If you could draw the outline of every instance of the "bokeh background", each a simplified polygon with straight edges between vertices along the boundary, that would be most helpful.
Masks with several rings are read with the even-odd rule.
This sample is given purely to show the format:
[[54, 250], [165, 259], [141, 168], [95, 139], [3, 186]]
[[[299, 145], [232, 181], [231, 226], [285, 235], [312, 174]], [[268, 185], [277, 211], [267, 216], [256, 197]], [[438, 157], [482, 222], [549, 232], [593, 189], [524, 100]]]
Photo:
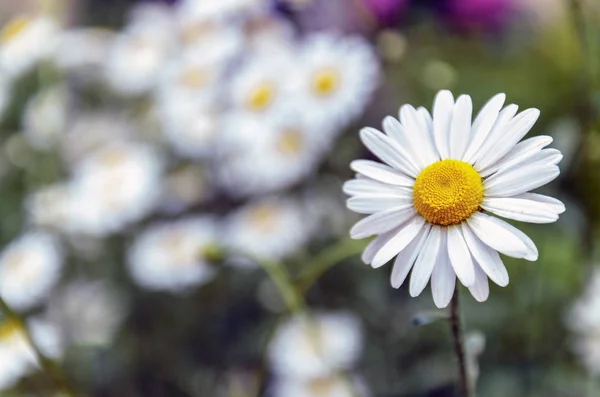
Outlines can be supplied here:
[[600, 85], [600, 4], [594, 0], [183, 0], [160, 1], [102, 0], [0, 0], [0, 203], [0, 290], [4, 316], [0, 325], [0, 396], [227, 397], [458, 396], [454, 388], [458, 373], [445, 311], [436, 310], [428, 291], [412, 300], [404, 286], [395, 291], [389, 283], [390, 266], [373, 271], [359, 259], [366, 242], [349, 240], [348, 229], [360, 218], [346, 209], [341, 183], [353, 176], [348, 164], [355, 158], [370, 158], [357, 137], [361, 126], [381, 127], [381, 120], [406, 103], [429, 108], [438, 89], [471, 95], [477, 110], [495, 93], [506, 92], [508, 103], [541, 109], [541, 118], [529, 135], [548, 134], [564, 155], [561, 176], [543, 191], [566, 202], [567, 210], [556, 224], [519, 226], [537, 243], [541, 257], [534, 263], [504, 258], [512, 281], [505, 289], [492, 285], [489, 301], [477, 304], [463, 289], [462, 304], [470, 375], [480, 396], [600, 397], [600, 277], [595, 275], [597, 226], [600, 219]]

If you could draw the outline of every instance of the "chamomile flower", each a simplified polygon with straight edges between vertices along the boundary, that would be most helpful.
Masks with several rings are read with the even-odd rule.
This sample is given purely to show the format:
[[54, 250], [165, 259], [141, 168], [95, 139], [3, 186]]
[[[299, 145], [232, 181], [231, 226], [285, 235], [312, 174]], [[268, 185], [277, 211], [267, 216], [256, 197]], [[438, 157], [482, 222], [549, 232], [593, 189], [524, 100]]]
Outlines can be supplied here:
[[596, 270], [590, 279], [583, 294], [579, 299], [572, 307], [566, 319], [566, 325], [575, 335], [573, 347], [581, 362], [588, 372], [596, 376], [600, 375], [600, 271]]
[[309, 317], [299, 316], [290, 318], [279, 326], [268, 346], [268, 358], [271, 369], [275, 374], [283, 378], [302, 379], [313, 379], [331, 376], [352, 368], [362, 352], [362, 329], [359, 320], [353, 315], [343, 312], [335, 313], [322, 313]]
[[[260, 258], [282, 258], [293, 253], [308, 241], [314, 226], [310, 219], [306, 219], [303, 207], [299, 202], [291, 198], [268, 197], [253, 201], [230, 214], [224, 221], [222, 244], [238, 255], [246, 254]], [[245, 262], [235, 262], [234, 265], [245, 266]]]
[[558, 164], [563, 156], [556, 149], [542, 149], [553, 141], [549, 136], [537, 136], [518, 143], [533, 126], [539, 115], [538, 109], [527, 109], [517, 115], [517, 105], [508, 105], [503, 109], [505, 94], [498, 94], [487, 103], [472, 123], [472, 99], [464, 94], [455, 101], [450, 91], [442, 91], [436, 96], [432, 117], [427, 110], [406, 105], [400, 109], [400, 121], [392, 117], [384, 118], [383, 125], [385, 134], [373, 128], [364, 128], [360, 134], [363, 143], [386, 164], [365, 160], [351, 162], [351, 168], [358, 173], [357, 179], [345, 183], [344, 191], [353, 197], [348, 200], [348, 208], [356, 212], [371, 215], [356, 224], [349, 233], [356, 239], [377, 235], [364, 252], [362, 259], [376, 269], [396, 257], [390, 281], [396, 289], [403, 284], [412, 268], [409, 290], [412, 297], [419, 296], [431, 278], [433, 300], [438, 307], [446, 307], [453, 296], [456, 277], [469, 289], [477, 301], [485, 301], [489, 294], [488, 277], [501, 287], [509, 283], [508, 273], [498, 253], [531, 261], [538, 260], [538, 250], [531, 239], [512, 225], [492, 215], [532, 223], [548, 223], [556, 221], [565, 208], [561, 202], [551, 197], [529, 192], [555, 179], [559, 174]]
[[72, 209], [70, 227], [72, 231], [101, 236], [115, 232], [127, 225], [139, 220], [155, 208], [161, 193], [162, 163], [155, 151], [145, 144], [120, 141], [98, 149], [76, 167], [70, 184]]
[[116, 38], [109, 52], [105, 65], [104, 75], [109, 86], [117, 93], [128, 96], [141, 95], [154, 88], [162, 70], [174, 48], [174, 38], [171, 31], [164, 29], [157, 29], [154, 25], [140, 23], [131, 25]]
[[85, 77], [97, 77], [104, 63], [108, 56], [112, 44], [118, 34], [107, 29], [91, 28], [80, 28], [63, 31], [59, 37], [56, 51], [53, 58], [56, 66], [63, 70], [76, 73]]
[[215, 270], [209, 261], [215, 247], [216, 239], [215, 225], [214, 220], [203, 217], [195, 217], [151, 226], [139, 236], [129, 250], [128, 257], [128, 269], [135, 282], [142, 287], [152, 290], [161, 290], [175, 292], [184, 291], [193, 287], [208, 283], [215, 275]]
[[203, 20], [221, 20], [225, 18], [233, 17], [259, 11], [268, 7], [268, 1], [262, 0], [227, 0], [209, 1], [183, 0], [178, 5], [178, 10], [181, 14], [188, 15], [190, 19]]
[[65, 183], [58, 183], [40, 188], [34, 191], [27, 197], [25, 206], [27, 213], [29, 223], [35, 226], [56, 228], [54, 229], [62, 230], [67, 226], [71, 218], [71, 209], [70, 202], [71, 198], [69, 186]]
[[48, 305], [47, 316], [54, 324], [59, 324], [66, 341], [75, 345], [94, 346], [105, 346], [110, 345], [123, 320], [127, 310], [127, 305], [121, 294], [109, 285], [103, 282], [80, 280], [75, 280], [64, 286], [52, 297]]
[[50, 88], [39, 93], [30, 100], [23, 115], [23, 124], [25, 137], [32, 146], [39, 149], [48, 149], [58, 142], [61, 136], [65, 131], [68, 119], [69, 105], [67, 88], [61, 84]]
[[281, 378], [276, 379], [273, 383], [268, 394], [271, 397], [367, 397], [371, 395], [364, 382], [359, 378], [342, 375], [331, 375], [331, 376], [313, 379]]
[[12, 307], [17, 310], [26, 310], [36, 305], [46, 298], [60, 277], [62, 265], [62, 253], [57, 241], [53, 236], [39, 232], [30, 232], [14, 240], [0, 255], [0, 296]]
[[39, 61], [49, 58], [55, 50], [58, 42], [58, 35], [60, 30], [55, 20], [45, 16], [28, 16], [22, 15], [11, 20], [0, 30], [0, 70], [3, 74], [14, 77], [26, 72], [34, 66]]
[[312, 118], [315, 122], [325, 125], [333, 124], [338, 127], [342, 127], [361, 114], [364, 108], [378, 84], [379, 76], [379, 68], [376, 56], [371, 46], [360, 37], [342, 37], [334, 34], [320, 33], [308, 38], [304, 44], [300, 56], [300, 60], [296, 66], [294, 75], [288, 78], [293, 85], [293, 95], [294, 105]]
[[233, 80], [230, 89], [230, 99], [236, 110], [246, 112], [263, 117], [276, 114], [286, 105], [289, 93], [290, 78], [288, 74], [295, 63], [290, 49], [287, 45], [270, 47], [268, 51], [260, 51], [251, 55]]
[[295, 114], [283, 115], [283, 117], [266, 118], [234, 114], [226, 124], [220, 142], [224, 152], [219, 171], [221, 183], [234, 195], [249, 195], [287, 188], [313, 172], [333, 142], [334, 131], [321, 128], [308, 118]]

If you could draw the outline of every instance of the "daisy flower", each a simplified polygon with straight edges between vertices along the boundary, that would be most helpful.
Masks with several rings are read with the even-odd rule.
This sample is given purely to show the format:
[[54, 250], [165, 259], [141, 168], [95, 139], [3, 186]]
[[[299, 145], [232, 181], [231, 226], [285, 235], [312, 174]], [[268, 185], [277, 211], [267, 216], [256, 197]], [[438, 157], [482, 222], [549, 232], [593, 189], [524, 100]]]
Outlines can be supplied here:
[[130, 248], [128, 254], [128, 266], [129, 272], [136, 283], [145, 288], [152, 290], [160, 290], [178, 292], [208, 283], [215, 275], [215, 270], [209, 262], [211, 254], [214, 250], [216, 239], [215, 224], [212, 219], [201, 217], [195, 217], [151, 226], [139, 236]]
[[243, 111], [256, 115], [263, 116], [276, 115], [289, 97], [289, 85], [291, 80], [288, 74], [293, 67], [295, 60], [291, 53], [292, 49], [285, 45], [271, 47], [267, 50], [252, 54], [233, 79], [230, 89], [230, 100], [236, 110]]
[[82, 74], [84, 76], [94, 77], [98, 76], [104, 63], [108, 56], [112, 44], [118, 34], [107, 29], [93, 28], [76, 28], [62, 32], [58, 39], [57, 49], [53, 57], [54, 62], [57, 67], [63, 70]]
[[472, 123], [472, 99], [464, 94], [455, 101], [450, 91], [442, 91], [436, 96], [432, 117], [427, 110], [406, 105], [400, 108], [400, 121], [392, 117], [384, 118], [383, 125], [385, 134], [373, 128], [364, 128], [360, 134], [362, 142], [386, 164], [365, 160], [355, 160], [350, 167], [358, 173], [357, 179], [345, 183], [344, 191], [353, 197], [348, 200], [348, 208], [356, 212], [371, 215], [356, 224], [351, 230], [350, 235], [356, 239], [377, 235], [364, 252], [362, 259], [376, 269], [396, 257], [391, 277], [392, 286], [399, 289], [412, 269], [409, 290], [412, 297], [419, 296], [431, 278], [433, 300], [439, 308], [447, 306], [453, 295], [456, 277], [468, 288], [476, 300], [485, 301], [489, 295], [488, 277], [501, 287], [509, 283], [508, 273], [498, 253], [531, 261], [538, 260], [538, 250], [531, 239], [512, 225], [494, 216], [532, 223], [548, 223], [556, 221], [565, 208], [561, 202], [551, 197], [529, 192], [555, 179], [559, 174], [558, 162], [563, 158], [557, 149], [542, 149], [553, 141], [550, 136], [537, 136], [519, 143], [536, 122], [540, 112], [536, 109], [527, 109], [516, 115], [518, 106], [510, 104], [503, 109], [505, 94], [498, 94], [485, 105]]
[[365, 397], [372, 396], [365, 384], [360, 378], [341, 376], [338, 375], [312, 379], [282, 378], [275, 379], [267, 396], [274, 397]]
[[162, 162], [155, 151], [146, 144], [122, 141], [100, 148], [75, 167], [70, 185], [71, 205], [71, 231], [101, 236], [118, 231], [127, 225], [139, 220], [155, 208], [161, 195]]
[[566, 318], [566, 325], [576, 336], [573, 346], [574, 352], [578, 355], [581, 362], [588, 372], [596, 376], [600, 375], [600, 271], [596, 269], [590, 278], [583, 294], [570, 310]]
[[70, 220], [70, 193], [68, 185], [64, 183], [58, 183], [40, 188], [30, 193], [26, 200], [25, 206], [29, 223], [35, 226], [50, 227], [62, 230], [67, 226]]
[[[306, 219], [304, 208], [299, 202], [291, 198], [273, 197], [267, 197], [251, 202], [232, 213], [224, 220], [221, 243], [236, 254], [242, 255], [247, 254], [254, 257], [272, 259], [280, 259], [293, 253], [308, 241], [314, 226], [310, 219]], [[234, 265], [247, 266], [246, 262], [234, 261]]]
[[362, 329], [360, 321], [353, 315], [345, 312], [335, 312], [331, 313], [319, 313], [309, 318], [298, 316], [288, 319], [278, 327], [268, 347], [268, 360], [271, 369], [278, 377], [296, 379], [315, 379], [331, 376], [352, 368], [360, 356], [362, 349]]
[[67, 87], [63, 85], [59, 85], [47, 89], [34, 96], [28, 103], [24, 112], [22, 122], [25, 136], [32, 147], [39, 149], [48, 149], [58, 142], [66, 128], [68, 120], [69, 104]]
[[100, 281], [88, 281], [79, 279], [61, 287], [54, 296], [50, 299], [46, 315], [54, 324], [59, 324], [62, 332], [67, 342], [77, 345], [106, 347], [111, 344], [122, 322], [127, 311], [127, 305], [119, 291], [115, 291], [110, 285]]
[[327, 125], [332, 123], [339, 128], [344, 126], [353, 119], [360, 115], [378, 84], [379, 76], [379, 67], [377, 58], [370, 44], [358, 37], [342, 37], [335, 34], [319, 33], [308, 38], [303, 47], [292, 77], [288, 77], [291, 84], [293, 104], [311, 117], [315, 122]]
[[0, 255], [0, 294], [9, 306], [17, 310], [26, 310], [36, 305], [46, 298], [60, 277], [63, 260], [62, 253], [57, 241], [53, 236], [39, 232], [30, 232], [14, 240]]
[[264, 9], [268, 9], [268, 1], [262, 0], [227, 0], [209, 1], [183, 0], [178, 3], [178, 11], [182, 14], [188, 15], [192, 18], [199, 20], [221, 20], [225, 18], [233, 17], [250, 13], [257, 12]]
[[32, 68], [36, 63], [51, 56], [55, 50], [58, 42], [58, 37], [60, 30], [57, 24], [53, 19], [43, 16], [24, 16], [15, 17], [4, 26], [0, 32], [0, 70], [5, 74], [12, 77], [18, 76]]
[[332, 145], [335, 131], [322, 128], [307, 117], [302, 117], [297, 114], [285, 112], [275, 117], [266, 118], [234, 113], [226, 123], [219, 142], [224, 154], [218, 170], [221, 182], [232, 194], [240, 196], [276, 191], [290, 186], [311, 174], [319, 164], [323, 156]]

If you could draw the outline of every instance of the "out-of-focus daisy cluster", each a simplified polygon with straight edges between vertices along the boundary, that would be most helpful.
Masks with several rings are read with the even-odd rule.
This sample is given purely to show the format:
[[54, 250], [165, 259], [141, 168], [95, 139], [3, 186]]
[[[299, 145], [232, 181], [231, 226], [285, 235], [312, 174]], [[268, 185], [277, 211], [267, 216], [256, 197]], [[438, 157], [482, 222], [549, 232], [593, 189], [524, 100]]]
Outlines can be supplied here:
[[[340, 134], [363, 113], [379, 84], [380, 66], [372, 44], [362, 36], [328, 32], [302, 33], [267, 0], [204, 1], [184, 0], [172, 5], [142, 2], [130, 9], [121, 28], [72, 27], [50, 12], [22, 14], [7, 21], [0, 35], [0, 109], [5, 113], [21, 105], [21, 119], [16, 121], [19, 131], [10, 135], [5, 145], [9, 165], [29, 175], [26, 198], [19, 206], [26, 218], [19, 237], [12, 239], [0, 256], [0, 295], [11, 308], [23, 314], [38, 313], [64, 348], [83, 346], [95, 349], [110, 345], [128, 311], [127, 296], [113, 283], [132, 283], [142, 290], [187, 294], [215, 279], [223, 262], [248, 272], [258, 267], [256, 260], [279, 260], [292, 256], [316, 238], [330, 239], [325, 223], [335, 221], [335, 210], [344, 219], [338, 184], [324, 188], [313, 176], [324, 163]], [[7, 319], [0, 334], [0, 344], [15, 345], [32, 366], [37, 361], [25, 347], [30, 341], [20, 337], [24, 326]], [[32, 367], [24, 364], [3, 372], [3, 387], [13, 386]], [[322, 373], [312, 379], [332, 396], [345, 388]], [[125, 242], [112, 258], [107, 255], [116, 240]], [[18, 96], [27, 84], [37, 87], [23, 99]], [[286, 382], [300, 382], [296, 377], [286, 376]], [[39, 164], [40, 170], [31, 170], [31, 164]], [[74, 270], [78, 277], [67, 277]], [[286, 390], [276, 394], [290, 396]]]

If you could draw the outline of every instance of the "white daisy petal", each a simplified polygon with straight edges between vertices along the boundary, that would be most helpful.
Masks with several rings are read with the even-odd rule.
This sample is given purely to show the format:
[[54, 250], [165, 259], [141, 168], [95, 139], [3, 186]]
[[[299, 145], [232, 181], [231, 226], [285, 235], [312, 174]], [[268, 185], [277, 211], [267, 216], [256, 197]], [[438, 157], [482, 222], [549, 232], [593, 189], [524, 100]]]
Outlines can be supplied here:
[[497, 251], [491, 248], [480, 240], [474, 233], [467, 223], [462, 223], [461, 227], [465, 240], [473, 257], [493, 282], [503, 287], [509, 284], [509, 275]]
[[383, 129], [386, 134], [397, 141], [400, 145], [406, 145], [407, 143], [405, 135], [404, 128], [398, 120], [392, 116], [386, 116], [383, 121], [382, 124]]
[[548, 166], [553, 165], [557, 165], [563, 158], [563, 156], [559, 150], [555, 149], [544, 149], [535, 154], [531, 158], [518, 165], [524, 168], [532, 166], [541, 165]]
[[450, 127], [449, 140], [450, 138], [449, 147], [450, 151], [449, 158], [456, 159], [461, 159], [466, 151], [470, 136], [471, 131], [472, 103], [470, 96], [466, 95], [461, 95], [457, 100], [454, 106], [452, 120]]
[[479, 174], [483, 177], [486, 177], [500, 170], [504, 170], [509, 169], [519, 164], [527, 161], [539, 152], [553, 141], [552, 137], [548, 136], [537, 136], [523, 141], [518, 144], [505, 156], [497, 162], [486, 168], [481, 170]]
[[[456, 276], [450, 261], [447, 250], [441, 249], [431, 276], [431, 286], [433, 299], [436, 306], [441, 309], [446, 307], [452, 298], [455, 290]], [[445, 245], [442, 241], [442, 247]]]
[[385, 183], [395, 185], [410, 187], [414, 186], [414, 179], [384, 164], [383, 164], [368, 160], [356, 160], [351, 162], [350, 167], [353, 170], [375, 180]]
[[459, 226], [451, 226], [447, 228], [448, 239], [447, 248], [450, 261], [455, 272], [460, 281], [467, 287], [473, 284], [475, 277], [473, 264], [469, 250]]
[[423, 227], [426, 221], [420, 216], [416, 216], [405, 223], [399, 232], [380, 249], [375, 256], [371, 264], [375, 268], [382, 266], [404, 249], [416, 236]]
[[535, 165], [523, 169], [519, 168], [514, 169], [504, 172], [495, 174], [484, 181], [485, 197], [508, 197], [520, 194], [537, 188], [544, 185], [553, 180], [561, 173], [557, 166]]
[[554, 211], [558, 214], [562, 214], [566, 209], [564, 204], [559, 200], [552, 197], [546, 196], [541, 194], [533, 193], [525, 193], [512, 197], [515, 198], [520, 198], [529, 200], [548, 205], [552, 207]]
[[493, 197], [489, 198], [485, 198], [482, 204], [482, 208], [501, 217], [529, 223], [551, 223], [558, 220], [558, 214], [552, 206], [525, 199], [510, 197], [500, 197], [498, 198]]
[[374, 154], [387, 164], [408, 175], [413, 177], [417, 176], [420, 170], [415, 164], [410, 162], [410, 157], [402, 147], [391, 138], [377, 130], [373, 128], [364, 128], [360, 133], [361, 140], [371, 151]]
[[377, 253], [387, 242], [397, 234], [401, 227], [400, 227], [387, 232], [382, 234], [377, 237], [370, 242], [365, 249], [362, 254], [361, 258], [365, 264], [370, 264]]
[[471, 141], [462, 159], [464, 162], [472, 163], [474, 157], [485, 141], [499, 116], [499, 113], [506, 99], [506, 94], [501, 93], [490, 99], [483, 107], [475, 119], [471, 129]]
[[538, 119], [540, 112], [538, 109], [527, 109], [516, 116], [507, 124], [503, 131], [502, 138], [498, 140], [494, 146], [493, 150], [489, 151], [486, 156], [476, 163], [476, 169], [481, 170], [496, 162], [509, 152], [530, 130]]
[[442, 233], [446, 233], [444, 228], [433, 225], [431, 230], [423, 247], [413, 267], [411, 277], [410, 279], [409, 292], [412, 297], [418, 296], [426, 286], [430, 278], [438, 256], [440, 249], [445, 249], [441, 247], [442, 239]]
[[531, 261], [537, 260], [538, 254], [537, 249], [531, 239], [522, 232], [506, 222], [491, 216], [481, 213], [475, 213], [466, 221], [478, 238], [490, 247], [508, 256], [525, 259]]
[[400, 110], [400, 119], [404, 128], [404, 132], [412, 150], [417, 156], [422, 168], [424, 168], [434, 162], [439, 160], [439, 156], [435, 149], [434, 144], [428, 131], [428, 127], [424, 120], [411, 105], [403, 105]]
[[[428, 110], [423, 107], [418, 107], [417, 111], [420, 117], [421, 117], [427, 132], [428, 132], [432, 140], [433, 136], [433, 119], [431, 115]], [[438, 156], [438, 153], [436, 153], [436, 156]]]
[[440, 155], [441, 160], [449, 157], [449, 142], [450, 124], [452, 120], [454, 101], [453, 94], [449, 91], [443, 90], [438, 93], [435, 98], [433, 108], [433, 128], [435, 145]]
[[407, 247], [400, 252], [396, 257], [391, 275], [391, 283], [392, 287], [398, 289], [403, 284], [415, 261], [422, 249], [431, 229], [431, 225], [427, 224], [425, 226]]
[[366, 196], [368, 197], [375, 196], [379, 197], [382, 196], [411, 199], [412, 197], [412, 190], [406, 187], [390, 185], [373, 180], [369, 178], [359, 178], [345, 182], [343, 186], [343, 191], [347, 194], [353, 196]]
[[469, 289], [473, 297], [479, 302], [483, 302], [487, 300], [489, 296], [489, 288], [488, 279], [486, 275], [480, 267], [476, 265], [475, 270], [475, 281], [473, 285]]
[[406, 203], [407, 202], [400, 199], [392, 197], [381, 197], [372, 196], [368, 197], [354, 197], [347, 200], [347, 208], [355, 212], [362, 214], [373, 214], [378, 212], [387, 210], [392, 208], [396, 208]]
[[502, 139], [505, 128], [518, 111], [518, 105], [510, 104], [501, 110], [490, 132], [478, 151], [477, 150], [469, 162], [472, 164], [477, 164], [482, 159], [486, 158], [489, 151], [493, 150], [499, 139]]
[[401, 225], [417, 214], [412, 204], [406, 204], [402, 206], [379, 212], [371, 215], [361, 220], [354, 225], [350, 231], [350, 236], [354, 239], [360, 239], [383, 233]]

